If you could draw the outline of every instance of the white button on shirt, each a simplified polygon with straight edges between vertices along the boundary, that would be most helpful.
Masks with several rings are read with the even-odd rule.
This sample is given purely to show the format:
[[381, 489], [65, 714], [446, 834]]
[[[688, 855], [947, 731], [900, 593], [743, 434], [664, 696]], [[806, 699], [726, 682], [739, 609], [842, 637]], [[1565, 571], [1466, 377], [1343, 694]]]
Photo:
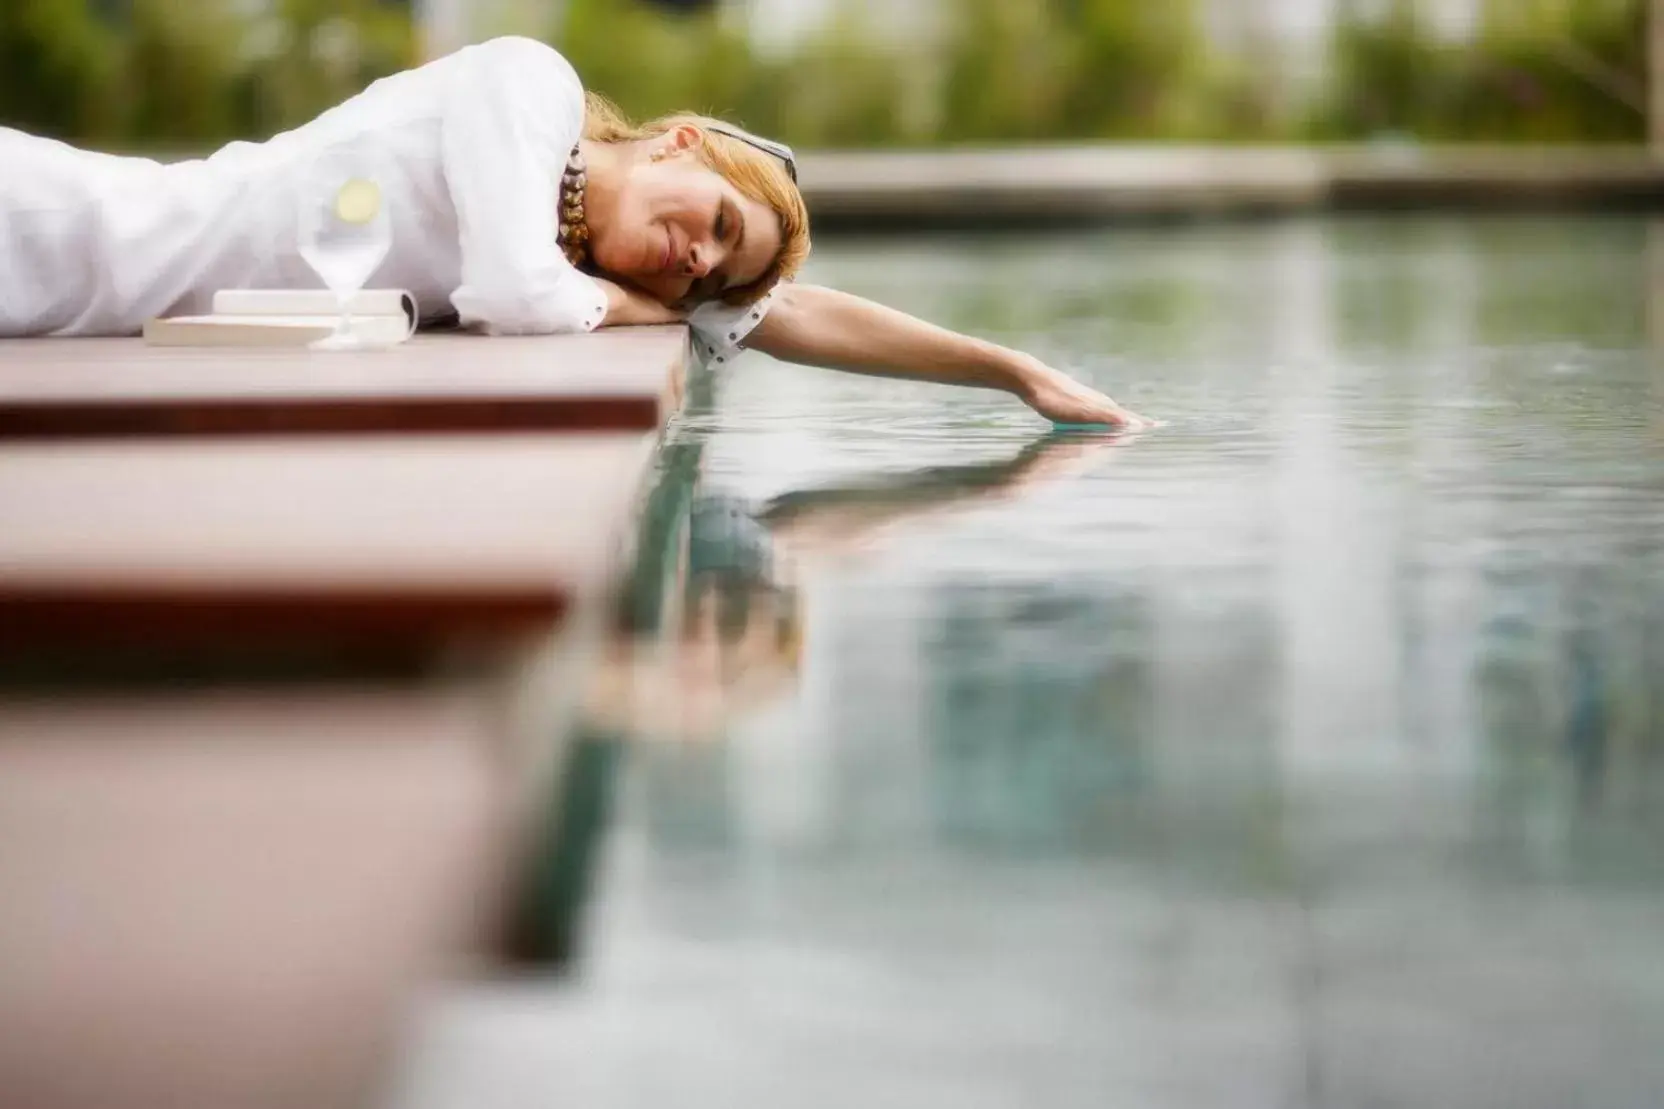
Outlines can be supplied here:
[[[233, 143], [206, 159], [168, 164], [85, 151], [0, 127], [0, 336], [136, 334], [151, 317], [208, 311], [214, 291], [230, 288], [316, 288], [322, 284], [298, 255], [298, 215], [313, 169], [337, 147], [351, 148], [355, 165], [380, 185], [392, 225], [392, 248], [368, 284], [411, 290], [424, 317], [458, 313], [462, 321], [502, 335], [590, 331], [605, 319], [606, 296], [595, 282], [570, 265], [556, 243], [557, 182], [584, 123], [584, 96], [577, 74], [558, 52], [532, 39], [501, 37], [379, 81], [362, 93], [299, 128], [261, 143]], [[694, 312], [695, 347], [706, 361], [726, 362], [767, 310], [766, 301], [746, 309], [711, 303]]]

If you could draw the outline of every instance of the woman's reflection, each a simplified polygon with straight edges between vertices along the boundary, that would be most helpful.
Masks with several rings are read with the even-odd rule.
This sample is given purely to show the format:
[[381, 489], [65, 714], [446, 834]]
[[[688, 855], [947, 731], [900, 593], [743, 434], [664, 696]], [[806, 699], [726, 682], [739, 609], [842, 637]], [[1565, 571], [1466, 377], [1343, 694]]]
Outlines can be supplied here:
[[621, 635], [610, 645], [585, 704], [592, 724], [646, 738], [716, 738], [735, 716], [787, 691], [797, 676], [803, 631], [798, 582], [835, 559], [844, 559], [871, 546], [883, 532], [1022, 495], [1029, 489], [1088, 469], [1119, 441], [1116, 436], [1053, 435], [1032, 441], [1008, 459], [880, 475], [840, 485], [789, 492], [755, 509], [739, 499], [708, 490], [695, 495], [689, 513], [677, 608], [668, 614], [667, 631], [658, 635]]

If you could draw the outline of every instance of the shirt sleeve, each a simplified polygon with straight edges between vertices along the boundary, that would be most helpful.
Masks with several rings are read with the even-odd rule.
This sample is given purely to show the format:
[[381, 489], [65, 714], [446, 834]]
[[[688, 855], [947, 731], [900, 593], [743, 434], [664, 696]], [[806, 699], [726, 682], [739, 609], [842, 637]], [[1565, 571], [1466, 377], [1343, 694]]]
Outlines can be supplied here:
[[766, 315], [776, 294], [772, 291], [752, 305], [739, 307], [715, 301], [699, 305], [688, 317], [693, 333], [693, 347], [701, 362], [708, 366], [721, 366], [731, 361], [741, 350], [746, 339]]
[[443, 109], [441, 145], [444, 174], [457, 215], [461, 252], [461, 282], [451, 298], [462, 323], [479, 325], [496, 334], [529, 334], [589, 331], [603, 323], [608, 301], [600, 286], [569, 263], [556, 241], [559, 180], [571, 149], [581, 135], [584, 116], [584, 91], [570, 64], [551, 47], [531, 39], [507, 37], [463, 49], [455, 60], [459, 68]]

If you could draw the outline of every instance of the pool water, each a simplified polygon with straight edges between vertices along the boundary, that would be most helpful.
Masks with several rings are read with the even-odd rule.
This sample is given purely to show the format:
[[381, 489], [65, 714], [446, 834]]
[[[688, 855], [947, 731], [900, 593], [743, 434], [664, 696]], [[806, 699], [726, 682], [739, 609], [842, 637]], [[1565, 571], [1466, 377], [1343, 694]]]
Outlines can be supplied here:
[[1664, 226], [1629, 217], [1354, 218], [1010, 236], [828, 241], [807, 276], [1037, 353], [1168, 425], [1136, 438], [1057, 434], [1005, 395], [824, 373], [749, 356], [673, 432], [702, 450], [700, 493], [773, 538], [769, 572], [790, 583], [749, 648], [709, 661], [731, 693], [659, 713], [625, 760], [577, 980], [557, 1007], [537, 1062], [554, 1088], [612, 1105], [971, 1106], [1639, 1106], [1664, 1104], [1664, 354]]

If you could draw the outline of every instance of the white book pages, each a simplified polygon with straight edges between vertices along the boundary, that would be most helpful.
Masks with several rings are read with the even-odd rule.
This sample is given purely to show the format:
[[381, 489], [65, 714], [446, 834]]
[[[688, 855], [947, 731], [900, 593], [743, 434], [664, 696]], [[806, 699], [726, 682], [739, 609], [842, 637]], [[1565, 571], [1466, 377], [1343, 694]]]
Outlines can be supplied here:
[[[144, 331], [145, 343], [157, 346], [219, 346], [302, 347], [335, 333], [338, 317], [331, 315], [283, 316], [257, 315], [220, 315], [153, 319], [146, 324]], [[374, 347], [388, 347], [400, 344], [409, 338], [413, 330], [402, 315], [356, 315], [350, 319], [350, 331], [361, 341]]]
[[[233, 316], [317, 316], [332, 315], [338, 312], [336, 296], [328, 290], [227, 289], [216, 292], [213, 299], [213, 314]], [[417, 306], [414, 296], [407, 291], [398, 289], [362, 289], [349, 297], [348, 310], [352, 316], [404, 316], [412, 333], [417, 325]]]

